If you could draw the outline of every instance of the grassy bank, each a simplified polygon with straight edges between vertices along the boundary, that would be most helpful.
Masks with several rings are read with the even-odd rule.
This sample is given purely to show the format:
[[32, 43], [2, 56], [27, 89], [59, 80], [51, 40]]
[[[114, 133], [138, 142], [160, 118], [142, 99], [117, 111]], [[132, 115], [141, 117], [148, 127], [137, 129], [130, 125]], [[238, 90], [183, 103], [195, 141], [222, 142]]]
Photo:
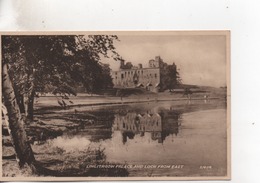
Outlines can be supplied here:
[[[182, 93], [178, 93], [166, 91], [165, 92], [153, 93], [149, 92], [145, 93], [133, 94], [129, 94], [128, 96], [116, 97], [118, 96], [96, 95], [92, 96], [88, 94], [80, 93], [76, 96], [72, 96], [65, 100], [67, 107], [72, 106], [87, 106], [104, 105], [119, 104], [123, 104], [154, 101], [166, 101], [185, 100], [189, 100], [187, 96]], [[191, 100], [205, 100], [205, 95], [207, 95], [208, 100], [217, 99], [226, 99], [226, 89], [220, 88], [206, 88], [209, 89], [204, 92], [193, 92], [191, 95]], [[61, 97], [51, 96], [46, 97], [40, 97], [36, 100], [35, 107], [36, 110], [41, 108], [46, 109], [56, 109], [62, 106], [57, 102], [62, 99]]]

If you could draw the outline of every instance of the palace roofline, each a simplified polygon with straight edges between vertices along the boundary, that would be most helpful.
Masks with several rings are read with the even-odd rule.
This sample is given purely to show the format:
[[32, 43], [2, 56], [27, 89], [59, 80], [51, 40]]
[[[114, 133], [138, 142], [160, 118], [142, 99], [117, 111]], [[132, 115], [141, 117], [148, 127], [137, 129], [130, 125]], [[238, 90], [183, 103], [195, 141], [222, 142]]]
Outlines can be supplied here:
[[154, 69], [159, 69], [159, 67], [149, 67], [147, 68], [136, 68], [126, 69], [112, 70], [112, 72], [125, 71], [137, 70], [141, 70]]

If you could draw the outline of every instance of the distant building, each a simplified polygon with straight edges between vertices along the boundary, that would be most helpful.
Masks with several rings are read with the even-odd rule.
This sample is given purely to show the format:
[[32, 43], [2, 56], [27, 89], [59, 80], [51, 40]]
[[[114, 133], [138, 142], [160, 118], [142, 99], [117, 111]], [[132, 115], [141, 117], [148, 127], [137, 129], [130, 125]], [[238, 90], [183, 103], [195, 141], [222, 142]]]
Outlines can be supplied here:
[[147, 90], [154, 92], [158, 92], [160, 83], [160, 67], [159, 69], [160, 63], [160, 57], [156, 57], [155, 60], [150, 60], [149, 62], [149, 66], [148, 68], [144, 68], [143, 69], [142, 64], [138, 64], [138, 67], [133, 67], [130, 69], [124, 69], [124, 63], [122, 60], [121, 62], [119, 71], [112, 71], [111, 74], [113, 81], [114, 87], [117, 88], [144, 88]]

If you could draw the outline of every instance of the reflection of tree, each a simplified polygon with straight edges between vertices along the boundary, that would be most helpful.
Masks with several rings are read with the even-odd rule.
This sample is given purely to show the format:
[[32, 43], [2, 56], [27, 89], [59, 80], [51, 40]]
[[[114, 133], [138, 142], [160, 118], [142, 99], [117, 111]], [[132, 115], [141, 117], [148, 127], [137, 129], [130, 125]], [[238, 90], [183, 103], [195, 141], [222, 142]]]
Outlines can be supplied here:
[[127, 138], [132, 139], [134, 138], [135, 134], [132, 132], [128, 132], [130, 131], [126, 132], [126, 131], [122, 133], [123, 137], [123, 143], [125, 144], [127, 142]]
[[72, 114], [63, 115], [61, 118], [65, 119], [63, 120], [68, 120], [78, 124], [77, 128], [74, 128], [74, 129], [67, 132], [66, 131], [66, 135], [72, 137], [76, 135], [79, 136], [84, 136], [89, 135], [91, 141], [97, 142], [101, 140], [111, 139], [112, 135], [112, 127], [114, 120], [114, 114], [112, 111], [106, 110], [97, 110], [95, 111], [90, 111], [86, 112], [86, 111], [74, 113]]
[[162, 118], [163, 124], [162, 129], [162, 140], [164, 141], [167, 136], [175, 134], [177, 137], [177, 135], [179, 132], [179, 126], [181, 125], [180, 120], [182, 113], [178, 111], [174, 111], [171, 109], [169, 110], [165, 110], [160, 112], [160, 114]]

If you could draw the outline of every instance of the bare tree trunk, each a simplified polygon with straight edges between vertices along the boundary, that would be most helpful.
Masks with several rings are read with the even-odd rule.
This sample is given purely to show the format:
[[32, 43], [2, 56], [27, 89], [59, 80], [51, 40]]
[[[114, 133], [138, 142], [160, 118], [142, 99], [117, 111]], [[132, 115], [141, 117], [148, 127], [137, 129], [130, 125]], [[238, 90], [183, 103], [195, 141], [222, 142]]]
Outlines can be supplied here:
[[20, 113], [20, 110], [15, 97], [13, 86], [8, 73], [7, 64], [3, 62], [2, 67], [2, 95], [4, 99], [4, 104], [7, 110], [7, 113], [9, 125], [9, 130], [12, 140], [13, 145], [15, 149], [15, 153], [18, 160], [19, 166], [22, 168], [26, 164], [28, 164], [31, 169], [33, 173], [53, 176], [66, 176], [61, 172], [47, 169], [47, 168], [42, 167], [41, 163], [40, 163], [36, 161], [25, 131], [24, 126], [24, 121]]
[[25, 114], [25, 110], [24, 101], [24, 96], [22, 95], [20, 95], [19, 99], [20, 97], [20, 103], [19, 107], [21, 111], [20, 112], [24, 114]]
[[23, 94], [22, 96], [19, 92], [18, 93], [14, 87], [14, 90], [17, 102], [21, 113], [25, 113], [24, 98]]
[[27, 163], [33, 169], [34, 165], [35, 160], [33, 152], [29, 143], [27, 137], [24, 127], [24, 122], [22, 116], [21, 118], [20, 110], [15, 97], [14, 91], [11, 80], [10, 79], [7, 68], [7, 64], [3, 63], [2, 68], [2, 93], [4, 100], [4, 104], [7, 109], [9, 122], [9, 126], [13, 143], [17, 157], [19, 162], [19, 166], [22, 167]]
[[28, 120], [33, 121], [33, 117], [34, 115], [33, 111], [34, 101], [35, 93], [34, 84], [35, 70], [32, 68], [30, 73], [28, 75], [28, 80], [31, 80], [32, 81], [29, 86], [29, 91], [27, 95], [25, 104], [26, 106], [26, 119], [30, 119]]
[[32, 91], [28, 98], [28, 106], [27, 111], [28, 109], [27, 113], [28, 111], [27, 115], [27, 119], [31, 120], [32, 122], [34, 114], [34, 110], [33, 105], [34, 107], [34, 100], [35, 92], [33, 89]]

